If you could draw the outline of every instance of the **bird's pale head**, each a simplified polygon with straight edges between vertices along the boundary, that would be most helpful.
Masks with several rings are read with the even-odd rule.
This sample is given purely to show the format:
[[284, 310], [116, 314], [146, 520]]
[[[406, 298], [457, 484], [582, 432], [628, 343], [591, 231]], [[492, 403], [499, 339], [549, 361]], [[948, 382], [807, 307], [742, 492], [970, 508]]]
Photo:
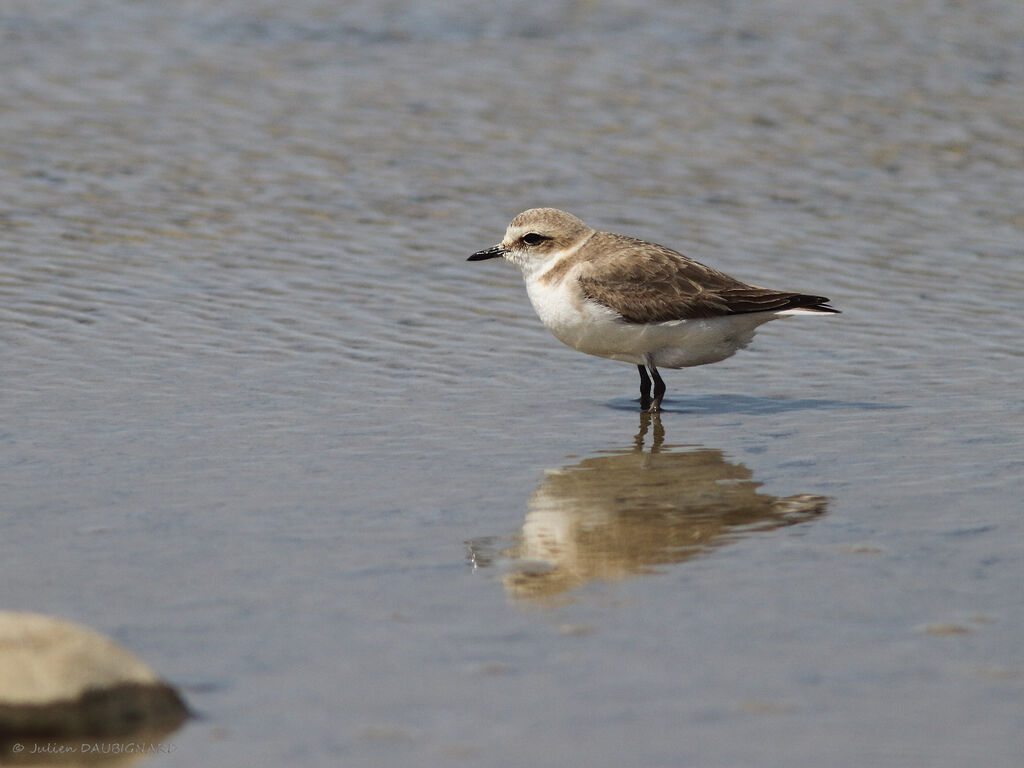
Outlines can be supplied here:
[[502, 257], [520, 267], [524, 274], [533, 271], [553, 257], [579, 246], [596, 232], [574, 215], [554, 208], [533, 208], [525, 211], [516, 216], [509, 225], [501, 243], [472, 255], [468, 259], [474, 261]]

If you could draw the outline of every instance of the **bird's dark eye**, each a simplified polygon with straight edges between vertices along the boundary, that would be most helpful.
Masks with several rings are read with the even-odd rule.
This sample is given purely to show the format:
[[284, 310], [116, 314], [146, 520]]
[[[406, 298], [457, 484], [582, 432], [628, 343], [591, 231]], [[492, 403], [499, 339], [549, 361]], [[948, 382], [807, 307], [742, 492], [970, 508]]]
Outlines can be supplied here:
[[537, 233], [528, 233], [522, 237], [522, 241], [527, 245], [534, 246], [539, 244], [548, 238], [545, 237]]

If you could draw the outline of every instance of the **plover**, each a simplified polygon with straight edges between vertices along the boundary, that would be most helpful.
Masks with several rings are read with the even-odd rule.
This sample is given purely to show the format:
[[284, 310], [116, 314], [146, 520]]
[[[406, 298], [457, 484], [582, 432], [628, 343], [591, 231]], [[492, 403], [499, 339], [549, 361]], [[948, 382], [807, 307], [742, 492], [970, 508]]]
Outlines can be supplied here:
[[533, 308], [546, 327], [562, 342], [581, 352], [637, 365], [640, 375], [641, 409], [658, 414], [667, 388], [657, 368], [679, 368], [719, 362], [748, 345], [759, 325], [784, 316], [838, 314], [825, 297], [751, 286], [663, 246], [614, 233], [597, 231], [572, 214], [553, 208], [536, 208], [522, 212], [511, 221], [501, 243], [470, 255], [469, 262], [501, 257], [520, 267]]

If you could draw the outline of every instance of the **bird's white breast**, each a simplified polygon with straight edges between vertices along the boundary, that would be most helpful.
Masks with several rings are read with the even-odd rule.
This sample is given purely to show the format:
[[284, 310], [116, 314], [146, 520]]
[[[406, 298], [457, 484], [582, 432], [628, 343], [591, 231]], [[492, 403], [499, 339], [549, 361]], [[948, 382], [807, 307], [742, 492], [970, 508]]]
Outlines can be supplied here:
[[757, 326], [778, 316], [771, 313], [760, 313], [648, 323], [625, 322], [618, 313], [593, 301], [586, 299], [576, 278], [578, 269], [574, 267], [555, 280], [545, 280], [546, 268], [524, 275], [528, 294], [537, 315], [548, 329], [565, 344], [584, 353], [640, 365], [651, 362], [660, 367], [675, 368], [707, 364], [723, 360], [749, 344]]

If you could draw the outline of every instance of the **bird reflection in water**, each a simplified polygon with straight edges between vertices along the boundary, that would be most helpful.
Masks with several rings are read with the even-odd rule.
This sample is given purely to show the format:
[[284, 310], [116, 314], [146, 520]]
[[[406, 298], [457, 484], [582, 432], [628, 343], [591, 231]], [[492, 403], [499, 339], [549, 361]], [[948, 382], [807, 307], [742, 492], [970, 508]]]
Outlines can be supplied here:
[[[665, 433], [658, 415], [644, 413], [632, 449], [607, 451], [560, 470], [549, 470], [528, 503], [529, 510], [520, 535], [509, 540], [496, 537], [468, 542], [470, 561], [476, 566], [502, 565], [504, 586], [513, 597], [525, 599], [552, 599], [594, 580], [610, 581], [654, 571], [658, 567], [681, 562], [752, 533], [801, 523], [826, 512], [826, 498], [807, 494], [779, 498], [761, 492], [748, 467], [727, 460], [721, 451], [699, 447], [664, 445]], [[649, 432], [652, 446], [644, 450]]]

